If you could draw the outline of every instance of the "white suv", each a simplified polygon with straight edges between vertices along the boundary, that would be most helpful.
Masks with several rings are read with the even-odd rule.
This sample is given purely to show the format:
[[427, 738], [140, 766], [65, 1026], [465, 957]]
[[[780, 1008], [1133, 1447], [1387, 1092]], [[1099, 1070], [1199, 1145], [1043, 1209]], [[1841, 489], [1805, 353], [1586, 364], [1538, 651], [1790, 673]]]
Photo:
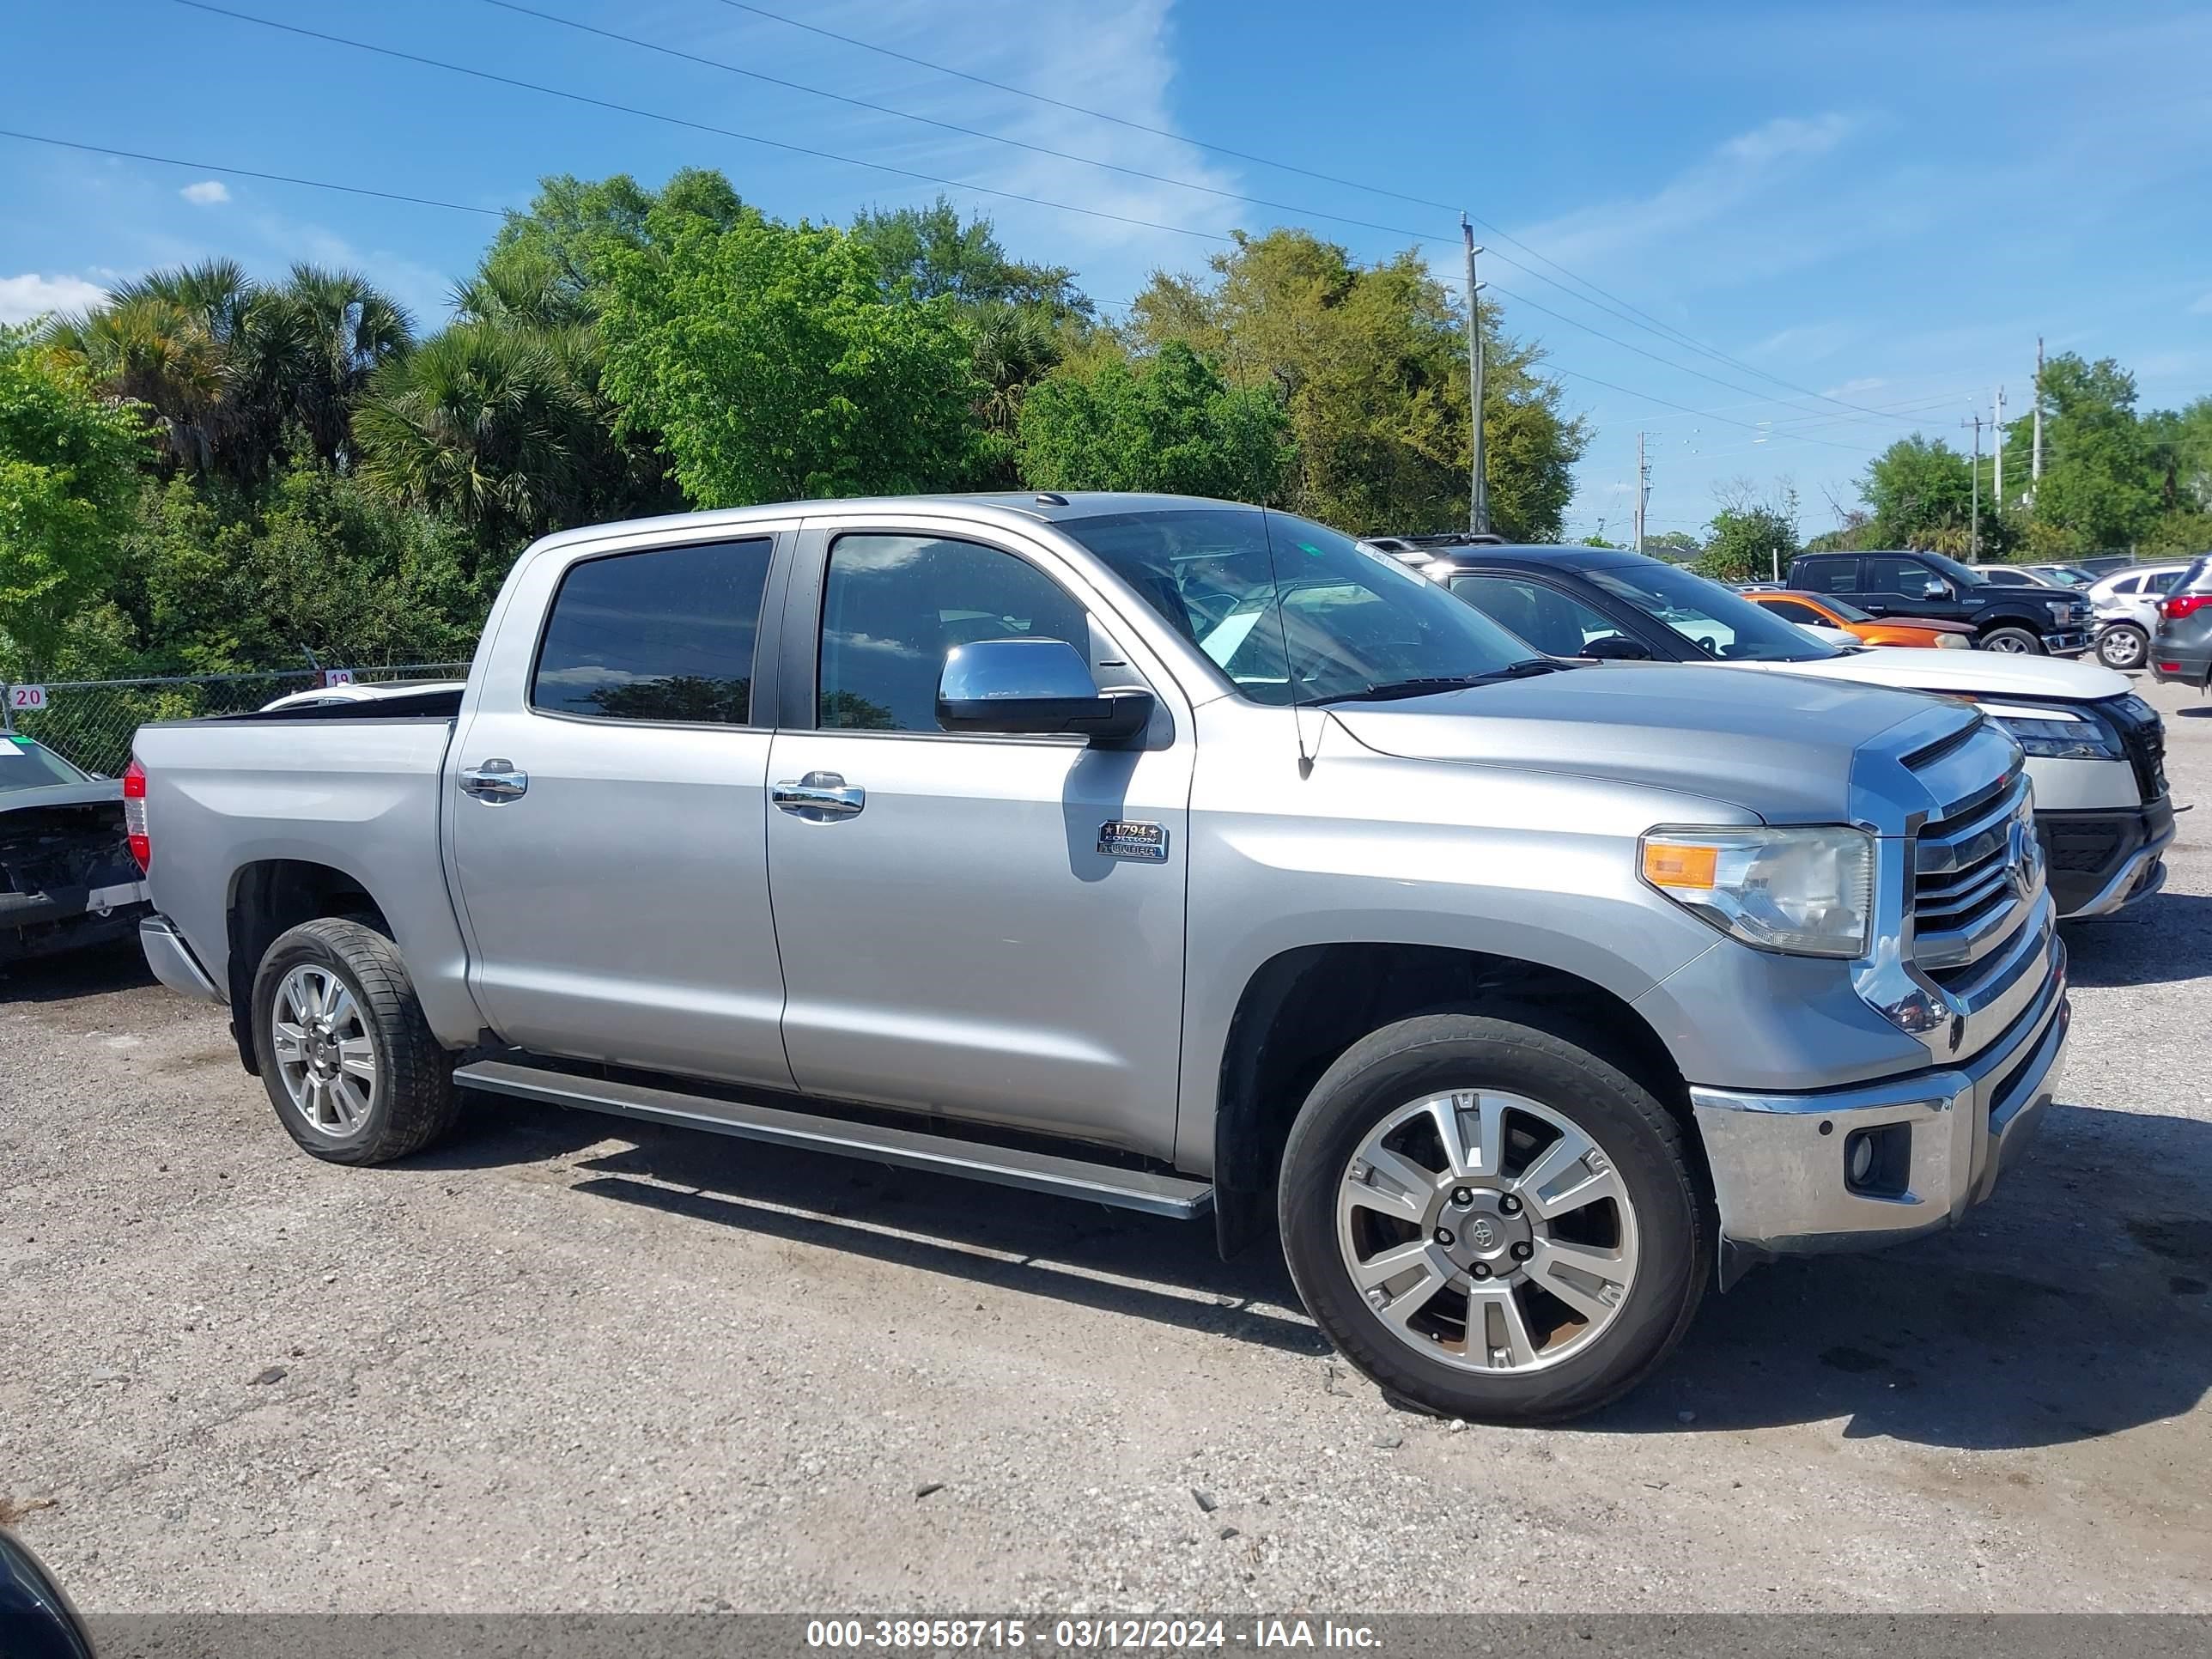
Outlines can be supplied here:
[[2142, 667], [2148, 653], [2148, 643], [2158, 623], [2158, 600], [2172, 592], [2191, 566], [2187, 561], [2172, 563], [2130, 567], [2103, 577], [2088, 590], [2096, 635], [2095, 650], [2100, 661], [2111, 669], [2126, 670]]

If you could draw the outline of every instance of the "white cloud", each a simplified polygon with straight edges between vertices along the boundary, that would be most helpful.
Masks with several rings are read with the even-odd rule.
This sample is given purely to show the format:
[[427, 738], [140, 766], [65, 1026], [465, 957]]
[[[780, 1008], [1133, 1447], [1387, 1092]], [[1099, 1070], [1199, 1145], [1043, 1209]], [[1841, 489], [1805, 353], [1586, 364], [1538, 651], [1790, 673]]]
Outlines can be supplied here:
[[106, 301], [106, 291], [94, 283], [70, 276], [49, 276], [28, 273], [18, 276], [0, 277], [0, 324], [19, 324], [52, 312], [66, 313], [82, 310]]
[[198, 205], [210, 205], [224, 204], [230, 200], [229, 191], [224, 183], [216, 179], [205, 179], [185, 185], [179, 193], [185, 200]]
[[1811, 118], [1780, 118], [1722, 143], [1706, 159], [1685, 170], [1645, 198], [1595, 204], [1515, 234], [1571, 268], [1588, 268], [1632, 249], [1648, 251], [1652, 244], [1708, 229], [1743, 208], [1791, 173], [1839, 148], [1860, 125], [1853, 117], [1830, 112]]
[[[1037, 200], [1024, 202], [951, 185], [943, 191], [962, 210], [989, 216], [1012, 255], [1076, 266], [1088, 292], [1109, 301], [1135, 294], [1151, 269], [1198, 270], [1231, 227], [1267, 228], [1283, 216], [1206, 192], [1246, 188], [1236, 167], [1179, 138], [1112, 124], [967, 81], [954, 79], [710, 6], [686, 35], [665, 27], [647, 31], [653, 38], [734, 64], [774, 56], [780, 74], [914, 114], [1110, 165], [1103, 167], [756, 87], [745, 94], [751, 130], [805, 131], [827, 149]], [[1170, 0], [1137, 0], [1102, 9], [1075, 0], [978, 0], [954, 8], [933, 0], [840, 0], [806, 13], [811, 22], [1014, 87], [1030, 88], [1172, 134], [1179, 129], [1170, 95], [1178, 71]], [[939, 193], [937, 185], [832, 164], [798, 167], [787, 199], [763, 202], [775, 213], [844, 218], [858, 205], [920, 205]], [[1110, 169], [1136, 169], [1201, 185], [1193, 190]], [[1106, 218], [1039, 204], [1042, 201], [1083, 206]], [[1200, 237], [1154, 226], [1187, 227]]]
[[1820, 395], [1825, 398], [1846, 398], [1869, 393], [1888, 386], [1887, 379], [1881, 377], [1862, 377], [1849, 380], [1838, 386], [1829, 388]]

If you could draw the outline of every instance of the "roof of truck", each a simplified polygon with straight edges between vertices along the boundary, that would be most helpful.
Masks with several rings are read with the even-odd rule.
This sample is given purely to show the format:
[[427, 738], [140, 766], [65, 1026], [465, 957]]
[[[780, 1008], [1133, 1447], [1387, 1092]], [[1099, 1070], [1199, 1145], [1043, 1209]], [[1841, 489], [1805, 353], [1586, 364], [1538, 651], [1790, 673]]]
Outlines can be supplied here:
[[1252, 504], [1185, 495], [1139, 492], [1092, 492], [1006, 491], [845, 498], [818, 498], [580, 526], [548, 535], [541, 545], [603, 539], [611, 532], [702, 527], [720, 524], [739, 525], [765, 518], [862, 512], [873, 508], [903, 509], [932, 506], [988, 509], [1018, 514], [1043, 522], [1061, 522], [1119, 513], [1201, 509], [1252, 509]]

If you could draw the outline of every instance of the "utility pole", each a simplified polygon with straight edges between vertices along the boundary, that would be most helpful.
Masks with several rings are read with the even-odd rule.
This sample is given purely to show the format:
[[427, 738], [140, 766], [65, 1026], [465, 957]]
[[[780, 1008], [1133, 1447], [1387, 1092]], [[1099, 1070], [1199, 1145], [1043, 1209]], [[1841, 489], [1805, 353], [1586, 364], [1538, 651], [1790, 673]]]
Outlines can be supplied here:
[[2003, 475], [2003, 458], [2006, 436], [2003, 415], [2005, 400], [2003, 388], [1999, 385], [1995, 394], [1992, 423], [1994, 450], [1993, 505], [2001, 511], [2004, 501]]
[[1484, 354], [1479, 312], [1480, 285], [1476, 276], [1476, 255], [1482, 251], [1474, 242], [1471, 224], [1463, 213], [1462, 222], [1464, 245], [1468, 309], [1467, 323], [1470, 380], [1471, 430], [1470, 531], [1477, 534], [1486, 533], [1489, 529], [1484, 460]]
[[2028, 495], [2029, 506], [2033, 506], [2036, 485], [2039, 483], [2043, 469], [2043, 419], [2041, 381], [2044, 367], [2044, 346], [2042, 337], [2039, 336], [2037, 348], [2037, 368], [2034, 391], [2033, 441], [2031, 465], [2031, 486]]
[[1960, 426], [1972, 425], [1974, 435], [1972, 474], [1972, 526], [1970, 535], [1970, 562], [1978, 561], [1979, 538], [1978, 535], [1980, 434], [1983, 422], [1978, 410], [1970, 421], [1961, 420]]
[[1639, 553], [1644, 552], [1648, 500], [1649, 471], [1645, 457], [1645, 434], [1639, 430], [1637, 435], [1637, 468], [1638, 480], [1634, 523], [1633, 550]]

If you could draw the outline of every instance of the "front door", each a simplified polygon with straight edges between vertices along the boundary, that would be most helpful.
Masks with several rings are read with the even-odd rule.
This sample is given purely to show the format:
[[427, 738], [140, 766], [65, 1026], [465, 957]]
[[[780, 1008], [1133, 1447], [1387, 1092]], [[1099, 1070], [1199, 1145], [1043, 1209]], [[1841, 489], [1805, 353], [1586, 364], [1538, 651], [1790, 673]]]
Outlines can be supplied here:
[[533, 1050], [790, 1089], [780, 1033], [782, 987], [768, 901], [764, 828], [769, 731], [754, 723], [755, 644], [774, 538], [756, 536], [580, 557], [562, 570], [528, 573], [506, 614], [550, 613], [541, 639], [494, 638], [495, 672], [480, 675], [483, 701], [456, 736], [457, 776], [447, 803], [453, 866], [471, 945], [471, 986], [501, 1037]]
[[[1187, 826], [1194, 744], [1189, 718], [1163, 711], [1148, 748], [1094, 750], [1078, 738], [947, 734], [937, 726], [934, 698], [945, 653], [959, 644], [1004, 638], [1062, 638], [1095, 663], [1127, 660], [1045, 552], [890, 530], [830, 536], [816, 612], [799, 611], [818, 647], [813, 730], [788, 707], [770, 753], [769, 782], [789, 796], [768, 814], [770, 887], [786, 986], [784, 1042], [799, 1087], [810, 1092], [1086, 1137], [1157, 1152], [1172, 1146], [1182, 1001]], [[1166, 677], [1139, 672], [1160, 692]]]
[[1891, 555], [1867, 555], [1861, 560], [1864, 596], [1856, 602], [1873, 613], [1956, 621], [1967, 620], [1970, 608], [1953, 581], [1934, 567], [1917, 558]]

